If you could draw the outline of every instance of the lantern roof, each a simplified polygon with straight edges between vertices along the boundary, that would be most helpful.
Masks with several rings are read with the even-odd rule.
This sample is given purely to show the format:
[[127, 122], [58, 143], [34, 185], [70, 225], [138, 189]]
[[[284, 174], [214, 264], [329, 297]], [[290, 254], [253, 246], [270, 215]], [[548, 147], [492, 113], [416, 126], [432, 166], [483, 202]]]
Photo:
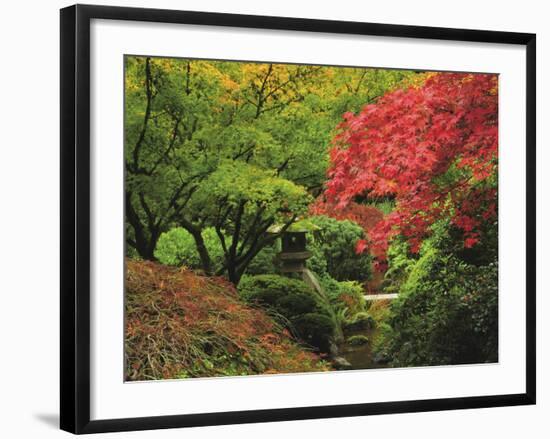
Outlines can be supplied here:
[[[286, 230], [286, 232], [291, 233], [300, 233], [313, 232], [322, 229], [307, 218], [306, 218], [297, 221], [290, 225]], [[283, 224], [274, 224], [268, 228], [267, 232], [277, 234], [275, 233], [280, 233], [284, 226]]]

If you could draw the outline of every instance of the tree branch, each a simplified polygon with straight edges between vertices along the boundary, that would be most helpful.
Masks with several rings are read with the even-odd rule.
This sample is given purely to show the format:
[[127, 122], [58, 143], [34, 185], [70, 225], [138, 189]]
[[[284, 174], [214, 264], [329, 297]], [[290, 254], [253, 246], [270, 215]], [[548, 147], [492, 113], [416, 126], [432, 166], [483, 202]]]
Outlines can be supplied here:
[[152, 81], [150, 63], [150, 58], [147, 56], [145, 64], [145, 71], [146, 79], [145, 77], [146, 89], [146, 108], [145, 112], [144, 119], [141, 131], [133, 151], [133, 170], [136, 171], [140, 168], [139, 163], [139, 158], [140, 152], [145, 136], [149, 119], [151, 114], [152, 100], [153, 98], [151, 84], [152, 86]]

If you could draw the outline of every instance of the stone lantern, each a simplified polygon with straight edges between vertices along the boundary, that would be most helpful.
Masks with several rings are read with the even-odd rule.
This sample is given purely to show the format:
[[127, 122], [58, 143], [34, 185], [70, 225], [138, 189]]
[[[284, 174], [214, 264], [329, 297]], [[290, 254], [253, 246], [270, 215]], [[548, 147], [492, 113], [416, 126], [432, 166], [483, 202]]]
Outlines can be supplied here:
[[[309, 270], [306, 266], [306, 261], [312, 256], [312, 252], [307, 250], [307, 242], [306, 233], [309, 231], [295, 225], [293, 229], [284, 231], [281, 236], [281, 246], [282, 250], [277, 256], [281, 263], [280, 272], [285, 275], [291, 277], [298, 276], [321, 298], [328, 300], [327, 296], [314, 273]], [[330, 354], [332, 358], [334, 366], [338, 369], [347, 369], [351, 368], [350, 363], [344, 358], [338, 356], [338, 348], [337, 343], [342, 341], [342, 337], [338, 335], [334, 335], [334, 339], [330, 347]], [[273, 233], [278, 233], [281, 229], [272, 229]]]
[[292, 231], [285, 231], [281, 237], [282, 251], [277, 255], [282, 264], [281, 269], [281, 273], [301, 273], [306, 269], [305, 265], [305, 261], [312, 256], [311, 252], [306, 249], [306, 230], [294, 230]]

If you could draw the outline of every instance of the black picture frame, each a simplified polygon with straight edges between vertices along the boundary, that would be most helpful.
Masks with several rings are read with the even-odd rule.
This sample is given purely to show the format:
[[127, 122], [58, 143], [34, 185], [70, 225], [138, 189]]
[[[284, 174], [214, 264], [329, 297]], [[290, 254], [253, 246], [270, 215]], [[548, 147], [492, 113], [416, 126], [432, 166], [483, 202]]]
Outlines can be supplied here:
[[[76, 434], [151, 429], [339, 417], [535, 404], [536, 392], [535, 249], [535, 210], [536, 70], [536, 38], [534, 34], [336, 21], [167, 10], [81, 5], [61, 9], [61, 114], [61, 276], [60, 423], [62, 429]], [[90, 23], [92, 19], [120, 20], [282, 30], [428, 39], [522, 45], [526, 47], [526, 144], [527, 148], [526, 271], [526, 392], [515, 394], [388, 402], [214, 413], [188, 414], [120, 419], [90, 420], [90, 161]]]

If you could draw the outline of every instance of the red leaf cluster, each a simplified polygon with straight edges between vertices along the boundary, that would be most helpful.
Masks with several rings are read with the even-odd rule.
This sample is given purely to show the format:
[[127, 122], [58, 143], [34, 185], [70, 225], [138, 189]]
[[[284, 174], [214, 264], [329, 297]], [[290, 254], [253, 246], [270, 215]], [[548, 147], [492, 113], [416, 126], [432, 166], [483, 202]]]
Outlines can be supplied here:
[[[485, 181], [497, 172], [498, 137], [498, 76], [489, 74], [437, 73], [430, 75], [422, 87], [411, 87], [405, 90], [399, 89], [384, 96], [376, 103], [365, 106], [359, 114], [346, 113], [330, 154], [331, 164], [325, 195], [329, 203], [345, 210], [356, 196], [382, 197], [391, 196], [395, 198], [397, 208], [370, 228], [371, 248], [378, 259], [383, 261], [389, 241], [394, 235], [401, 234], [407, 239], [413, 252], [417, 252], [423, 240], [429, 233], [429, 227], [439, 218], [452, 212], [454, 225], [464, 232], [464, 247], [472, 247], [478, 242], [480, 222], [490, 220], [496, 216], [496, 190], [482, 189]], [[445, 178], [452, 165], [456, 171], [451, 178]], [[358, 242], [357, 251], [363, 251], [366, 246]]]
[[367, 232], [375, 226], [379, 221], [383, 219], [383, 213], [375, 207], [352, 202], [347, 203], [344, 207], [340, 207], [334, 202], [329, 202], [325, 197], [321, 196], [316, 199], [309, 209], [310, 214], [315, 215], [325, 215], [338, 220], [350, 220], [361, 226]]

